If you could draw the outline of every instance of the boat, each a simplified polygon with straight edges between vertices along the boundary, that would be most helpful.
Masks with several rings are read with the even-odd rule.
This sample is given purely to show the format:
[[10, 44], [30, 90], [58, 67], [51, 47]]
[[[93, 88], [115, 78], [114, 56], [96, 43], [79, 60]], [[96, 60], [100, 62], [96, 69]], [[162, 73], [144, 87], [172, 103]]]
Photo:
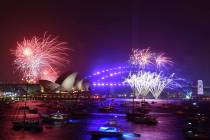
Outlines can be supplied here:
[[139, 106], [137, 109], [136, 107], [136, 112], [141, 113], [145, 113], [146, 114], [150, 112], [152, 110], [150, 108], [146, 107], [142, 107], [140, 108]]
[[67, 118], [67, 114], [60, 113], [60, 111], [55, 112], [57, 113], [53, 113], [49, 115], [47, 114], [41, 114], [41, 116], [43, 119], [43, 123], [50, 124], [60, 124], [65, 121], [68, 117]]
[[38, 109], [36, 108], [29, 108], [29, 113], [33, 114], [37, 114], [38, 113]]
[[132, 133], [127, 133], [123, 131], [117, 126], [117, 122], [113, 120], [110, 121], [103, 126], [99, 127], [99, 129], [95, 131], [91, 131], [89, 132], [92, 136], [93, 137], [132, 137], [130, 136], [135, 137], [140, 137], [140, 134]]
[[152, 101], [151, 104], [156, 104], [158, 102]]
[[88, 112], [87, 106], [83, 105], [85, 104], [80, 103], [79, 105], [76, 105], [70, 108], [69, 109], [69, 113], [70, 111], [69, 115], [72, 117], [82, 117], [90, 115], [89, 114], [89, 110]]
[[29, 120], [23, 120], [15, 121], [11, 122], [13, 123], [13, 129], [16, 130], [20, 130], [22, 129], [32, 131], [42, 131], [43, 127], [42, 128], [42, 124], [40, 120], [31, 119]]
[[113, 106], [103, 106], [105, 107], [100, 107], [99, 110], [101, 112], [113, 112], [114, 110]]
[[75, 117], [77, 117], [88, 116], [89, 114], [88, 110], [84, 109], [80, 109], [82, 110], [73, 110], [70, 112], [70, 116]]
[[73, 119], [70, 119], [65, 121], [67, 124], [76, 124], [80, 122], [80, 120]]
[[[24, 116], [23, 114], [23, 118], [19, 118], [14, 120], [15, 121], [12, 121], [14, 131], [15, 130], [20, 130], [24, 129], [22, 130], [35, 131], [42, 131], [43, 127], [42, 126], [42, 122], [39, 117], [37, 118], [38, 117], [34, 118], [28, 118], [27, 115], [26, 111], [29, 111], [30, 114], [31, 113], [30, 110], [29, 106], [26, 106], [26, 102], [25, 101], [25, 106], [22, 106], [18, 108], [22, 110], [23, 110]], [[36, 112], [33, 112], [33, 114], [34, 113]]]
[[144, 100], [140, 102], [142, 106], [147, 106], [148, 105], [149, 107], [149, 103], [146, 101]]
[[129, 104], [127, 102], [123, 102], [119, 105], [123, 107], [127, 107]]
[[97, 131], [90, 131], [90, 134], [94, 137], [118, 137], [123, 135], [123, 133], [121, 129], [117, 127], [118, 125], [116, 121], [115, 120], [111, 120], [109, 121], [104, 125], [100, 127], [99, 128]]
[[155, 125], [159, 122], [156, 120], [157, 119], [149, 115], [144, 115], [146, 116], [137, 116], [133, 118], [133, 122], [139, 124], [146, 124], [151, 125]]
[[92, 131], [90, 132], [93, 137], [119, 137], [123, 135], [123, 133], [121, 131], [114, 127], [106, 127], [102, 126], [104, 127], [100, 127], [98, 131]]
[[193, 130], [195, 131], [189, 130], [185, 132], [185, 135], [187, 139], [192, 140], [209, 140], [210, 138], [210, 136], [208, 132], [204, 131], [197, 131]]
[[131, 113], [126, 113], [126, 116], [127, 120], [131, 121], [136, 117], [144, 117], [145, 115], [145, 113], [135, 112]]
[[57, 121], [61, 121], [65, 119], [66, 117], [65, 118], [66, 114], [63, 114], [58, 111], [56, 113], [50, 114], [50, 118]]
[[158, 122], [155, 117], [153, 117], [145, 113], [127, 113], [126, 116], [128, 121], [135, 122], [133, 123], [140, 124], [145, 124], [152, 125], [156, 125]]
[[181, 115], [179, 116], [185, 115], [185, 112], [181, 110], [179, 110], [174, 113], [177, 115]]
[[[42, 121], [41, 123], [40, 118], [27, 118], [27, 114], [26, 111], [28, 111], [30, 109], [28, 105], [27, 104], [28, 87], [28, 86], [25, 87], [27, 87], [27, 91], [25, 93], [25, 97], [24, 106], [20, 106], [19, 109], [20, 110], [23, 110], [23, 114], [23, 119], [20, 119], [12, 121], [14, 131], [15, 130], [20, 130], [22, 129], [30, 131], [35, 131], [39, 132], [43, 130]], [[16, 115], [15, 116], [19, 115], [18, 114]], [[19, 110], [18, 112], [19, 114]], [[22, 111], [20, 111], [21, 113]]]
[[[23, 110], [24, 116], [23, 114], [23, 118], [18, 118], [18, 117], [13, 121], [12, 122], [13, 128], [12, 126], [13, 130], [23, 130], [21, 129], [28, 131], [34, 131], [39, 132], [43, 130], [42, 121], [41, 122], [40, 118], [28, 118], [27, 115], [26, 111], [29, 111], [30, 107], [29, 109], [29, 106], [26, 105], [26, 101], [25, 100], [25, 105], [18, 108], [21, 110]], [[19, 116], [17, 115], [19, 114], [15, 115], [15, 116]]]
[[194, 116], [193, 113], [191, 115], [192, 115], [193, 116], [188, 117], [187, 121], [188, 120], [183, 129], [185, 135], [187, 139], [198, 140], [209, 140], [210, 138], [209, 130], [209, 126], [208, 117], [204, 114], [198, 113], [194, 113]]

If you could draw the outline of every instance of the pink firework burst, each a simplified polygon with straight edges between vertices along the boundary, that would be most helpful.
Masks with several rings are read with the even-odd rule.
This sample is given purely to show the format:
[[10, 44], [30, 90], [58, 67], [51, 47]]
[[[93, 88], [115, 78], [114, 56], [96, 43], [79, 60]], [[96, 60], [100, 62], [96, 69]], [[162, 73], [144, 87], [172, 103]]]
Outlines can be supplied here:
[[174, 64], [173, 63], [173, 62], [170, 57], [168, 57], [164, 54], [166, 53], [162, 53], [158, 55], [155, 57], [155, 62], [158, 69], [162, 67], [166, 67], [166, 65]]
[[138, 49], [134, 49], [133, 48], [132, 53], [130, 57], [130, 60], [129, 60], [131, 64], [138, 65], [142, 67], [143, 68], [145, 68], [146, 65], [153, 64], [152, 60], [153, 56], [153, 52], [152, 54], [149, 48], [146, 49], [141, 49], [143, 50]]
[[15, 57], [14, 63], [16, 67], [17, 70], [21, 73], [23, 78], [21, 79], [25, 80], [30, 83], [35, 82], [41, 79], [50, 80], [50, 81], [54, 81], [57, 76], [59, 71], [57, 70], [62, 67], [69, 62], [69, 49], [66, 42], [62, 42], [58, 41], [58, 37], [52, 37], [51, 35], [47, 36], [45, 33], [43, 37], [39, 37], [35, 36], [33, 38], [29, 39], [25, 39], [21, 42], [19, 43], [18, 41], [16, 50], [12, 50], [12, 53]]

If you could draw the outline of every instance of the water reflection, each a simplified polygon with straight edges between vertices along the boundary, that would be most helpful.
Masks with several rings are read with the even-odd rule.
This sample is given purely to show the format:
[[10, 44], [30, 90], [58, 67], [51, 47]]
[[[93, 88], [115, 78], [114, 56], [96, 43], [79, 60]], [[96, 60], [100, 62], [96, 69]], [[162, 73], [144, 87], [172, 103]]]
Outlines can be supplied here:
[[104, 137], [100, 138], [93, 138], [90, 140], [124, 140], [124, 138], [116, 137]]
[[94, 113], [87, 117], [80, 119], [71, 119], [64, 125], [57, 126], [55, 125], [51, 127], [44, 126], [43, 132], [39, 133], [28, 132], [24, 131], [16, 131], [12, 130], [11, 119], [6, 118], [0, 122], [0, 130], [1, 128], [0, 136], [0, 140], [37, 140], [35, 139], [42, 140], [60, 140], [58, 139], [67, 140], [127, 140], [138, 139], [140, 138], [135, 138], [131, 135], [127, 133], [122, 136], [124, 137], [110, 137], [96, 138], [92, 138], [89, 132], [92, 131], [99, 130], [97, 129], [105, 124], [108, 121], [114, 118], [117, 119], [120, 128], [125, 132], [130, 132], [134, 133], [141, 134], [140, 139], [145, 140], [184, 140], [182, 132], [182, 127], [183, 123], [182, 123], [181, 119], [172, 114], [163, 114], [159, 113], [155, 114], [157, 118], [159, 123], [157, 125], [153, 126], [144, 125], [136, 124], [126, 121], [125, 114], [99, 113]]

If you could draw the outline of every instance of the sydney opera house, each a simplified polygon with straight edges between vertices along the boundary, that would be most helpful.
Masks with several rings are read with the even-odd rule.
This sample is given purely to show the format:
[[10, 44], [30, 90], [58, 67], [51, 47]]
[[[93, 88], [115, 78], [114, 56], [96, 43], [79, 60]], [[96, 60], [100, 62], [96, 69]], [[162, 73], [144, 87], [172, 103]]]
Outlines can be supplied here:
[[41, 87], [41, 91], [44, 92], [59, 93], [63, 93], [80, 92], [89, 91], [90, 89], [90, 83], [86, 80], [80, 77], [78, 73], [76, 72], [67, 72], [63, 74], [54, 82], [53, 82], [46, 80], [40, 80], [39, 83]]

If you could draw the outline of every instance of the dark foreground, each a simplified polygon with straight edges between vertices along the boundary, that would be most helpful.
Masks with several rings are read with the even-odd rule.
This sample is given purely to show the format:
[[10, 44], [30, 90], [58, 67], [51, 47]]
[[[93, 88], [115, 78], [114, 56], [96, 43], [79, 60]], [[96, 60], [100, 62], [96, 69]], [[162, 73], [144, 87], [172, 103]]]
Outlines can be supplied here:
[[[2, 110], [0, 124], [0, 139], [3, 140], [61, 140], [59, 139], [66, 140], [89, 140], [93, 139], [87, 131], [96, 130], [106, 122], [114, 118], [116, 118], [122, 129], [127, 132], [133, 132], [141, 134], [141, 138], [131, 138], [127, 137], [115, 138], [116, 137], [110, 138], [100, 138], [100, 140], [111, 140], [126, 139], [124, 140], [131, 139], [154, 140], [183, 140], [186, 138], [183, 134], [183, 122], [184, 120], [182, 116], [176, 114], [169, 109], [153, 109], [151, 114], [156, 117], [159, 123], [157, 125], [153, 126], [148, 125], [136, 124], [127, 121], [124, 112], [126, 112], [126, 109], [122, 109], [125, 107], [119, 107], [118, 111], [113, 112], [115, 113], [101, 113], [96, 110], [92, 111], [90, 115], [86, 117], [78, 118], [71, 119], [71, 123], [66, 124], [62, 125], [60, 124], [49, 127], [45, 126], [42, 132], [31, 132], [22, 130], [18, 131], [13, 130], [11, 121], [17, 113], [15, 109], [18, 103], [14, 103], [10, 106], [2, 105]], [[47, 110], [47, 108], [42, 108], [38, 110], [43, 112]]]

